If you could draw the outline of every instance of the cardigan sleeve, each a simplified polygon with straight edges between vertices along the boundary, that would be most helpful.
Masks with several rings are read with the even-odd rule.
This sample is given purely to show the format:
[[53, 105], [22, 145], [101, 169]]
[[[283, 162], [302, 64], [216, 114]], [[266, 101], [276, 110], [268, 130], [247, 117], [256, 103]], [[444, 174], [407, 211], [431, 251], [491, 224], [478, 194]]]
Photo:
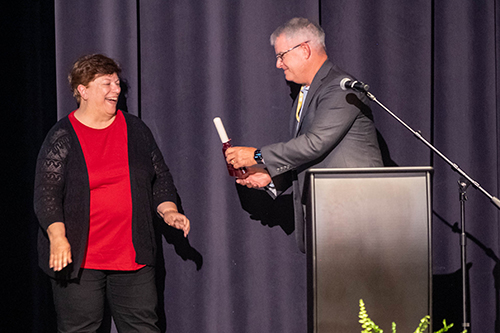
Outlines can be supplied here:
[[[155, 212], [158, 205], [166, 201], [170, 201], [178, 205], [177, 198], [177, 191], [171, 174], [169, 168], [166, 163], [150, 129], [143, 121], [136, 117], [127, 113], [123, 113], [129, 126], [129, 147], [133, 152], [129, 154], [129, 159], [134, 159], [133, 164], [142, 165], [148, 158], [153, 173], [151, 181], [152, 197], [152, 205]], [[144, 151], [148, 157], [142, 155]], [[139, 156], [144, 156], [144, 160]], [[141, 186], [139, 183], [137, 186]]]
[[70, 136], [67, 130], [60, 127], [55, 127], [48, 134], [43, 143], [38, 155], [36, 167], [34, 191], [34, 208], [40, 224], [43, 230], [47, 229], [49, 225], [55, 222], [64, 222], [63, 201], [65, 178], [66, 160], [69, 152], [70, 144]]
[[178, 206], [177, 199], [177, 191], [171, 174], [167, 165], [164, 160], [162, 155], [153, 137], [151, 135], [152, 145], [151, 158], [155, 172], [155, 178], [153, 184], [153, 204], [155, 209], [160, 204], [165, 201], [169, 201], [173, 202]]

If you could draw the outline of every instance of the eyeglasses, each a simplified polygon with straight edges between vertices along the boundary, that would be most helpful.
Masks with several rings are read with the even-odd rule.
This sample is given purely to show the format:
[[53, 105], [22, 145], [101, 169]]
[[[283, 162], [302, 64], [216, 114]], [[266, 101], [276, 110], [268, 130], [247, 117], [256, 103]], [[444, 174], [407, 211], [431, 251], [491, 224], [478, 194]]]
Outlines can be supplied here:
[[304, 42], [303, 42], [285, 51], [281, 52], [276, 55], [276, 59], [279, 60], [283, 61], [283, 57], [289, 52], [290, 52], [295, 49], [302, 45], [302, 44], [310, 42], [309, 40]]

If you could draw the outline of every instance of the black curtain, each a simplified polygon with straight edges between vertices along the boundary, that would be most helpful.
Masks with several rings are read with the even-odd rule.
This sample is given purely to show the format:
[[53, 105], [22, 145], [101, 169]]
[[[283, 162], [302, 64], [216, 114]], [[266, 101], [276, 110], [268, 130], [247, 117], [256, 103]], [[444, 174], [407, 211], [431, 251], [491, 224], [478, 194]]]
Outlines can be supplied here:
[[[210, 1], [64, 1], [46, 2], [22, 0], [2, 7], [2, 32], [6, 53], [3, 99], [7, 111], [3, 123], [4, 170], [2, 180], [4, 213], [3, 233], [4, 257], [2, 311], [7, 331], [32, 332], [53, 332], [55, 326], [48, 282], [36, 267], [36, 222], [32, 207], [32, 187], [35, 159], [42, 140], [55, 121], [77, 108], [65, 79], [72, 63], [81, 54], [99, 52], [115, 58], [123, 67], [124, 95], [120, 103], [123, 110], [140, 116], [150, 127], [172, 171], [185, 212], [193, 224], [188, 242], [171, 230], [160, 229], [159, 286], [163, 328], [170, 332], [304, 332], [306, 328], [306, 258], [296, 248], [288, 197], [272, 203], [263, 193], [242, 189], [227, 175], [219, 140], [211, 119], [220, 115], [234, 144], [256, 147], [288, 139], [288, 114], [292, 99], [281, 71], [275, 68], [274, 50], [269, 44], [269, 36], [278, 25], [297, 15], [320, 22], [327, 34], [327, 50], [332, 61], [371, 86], [372, 93], [494, 195], [498, 195], [499, 175], [499, 37], [500, 10], [495, 0], [457, 1], [276, 0]], [[433, 209], [434, 319], [438, 327], [445, 317], [459, 332], [461, 308], [458, 175], [380, 108], [372, 104], [386, 165], [411, 166], [430, 165], [435, 168], [433, 179]], [[466, 213], [471, 332], [500, 332], [499, 223], [498, 211], [484, 194], [470, 186], [467, 192]], [[377, 323], [387, 330], [391, 323]]]
[[36, 241], [37, 225], [32, 206], [33, 195], [34, 169], [37, 154], [44, 137], [57, 119], [55, 72], [55, 41], [54, 37], [55, 25], [53, 4], [39, 1], [18, 1], [0, 4], [0, 39], [2, 43], [2, 87], [0, 91], [0, 97], [3, 102], [4, 118], [1, 123], [2, 143], [2, 170], [1, 185], [2, 193], [1, 244], [3, 261], [0, 275], [2, 283], [0, 297], [2, 330], [13, 332], [54, 332], [54, 315], [49, 282], [37, 267]]

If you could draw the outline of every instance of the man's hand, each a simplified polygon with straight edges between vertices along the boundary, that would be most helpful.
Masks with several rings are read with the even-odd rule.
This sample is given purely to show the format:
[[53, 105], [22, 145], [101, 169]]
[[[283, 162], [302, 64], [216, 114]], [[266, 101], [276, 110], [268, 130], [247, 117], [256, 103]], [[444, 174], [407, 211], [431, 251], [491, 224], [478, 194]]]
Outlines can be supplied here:
[[271, 182], [271, 178], [269, 174], [266, 169], [254, 167], [249, 167], [251, 168], [247, 168], [247, 173], [245, 174], [245, 178], [236, 179], [236, 182], [241, 185], [246, 186], [249, 188], [261, 188], [267, 186]]
[[250, 147], [243, 147], [239, 146], [237, 147], [232, 147], [227, 149], [225, 154], [227, 163], [231, 164], [236, 169], [243, 167], [249, 167], [258, 163], [254, 160], [254, 155], [256, 148]]

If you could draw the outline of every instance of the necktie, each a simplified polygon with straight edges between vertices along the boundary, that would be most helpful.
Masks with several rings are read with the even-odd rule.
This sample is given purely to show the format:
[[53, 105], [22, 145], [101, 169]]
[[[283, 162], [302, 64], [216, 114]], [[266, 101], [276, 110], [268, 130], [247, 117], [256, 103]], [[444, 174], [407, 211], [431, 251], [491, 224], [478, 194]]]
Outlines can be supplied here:
[[302, 106], [304, 93], [303, 92], [303, 87], [302, 85], [299, 95], [299, 97], [296, 112], [296, 118], [297, 122], [300, 122], [300, 111]]

